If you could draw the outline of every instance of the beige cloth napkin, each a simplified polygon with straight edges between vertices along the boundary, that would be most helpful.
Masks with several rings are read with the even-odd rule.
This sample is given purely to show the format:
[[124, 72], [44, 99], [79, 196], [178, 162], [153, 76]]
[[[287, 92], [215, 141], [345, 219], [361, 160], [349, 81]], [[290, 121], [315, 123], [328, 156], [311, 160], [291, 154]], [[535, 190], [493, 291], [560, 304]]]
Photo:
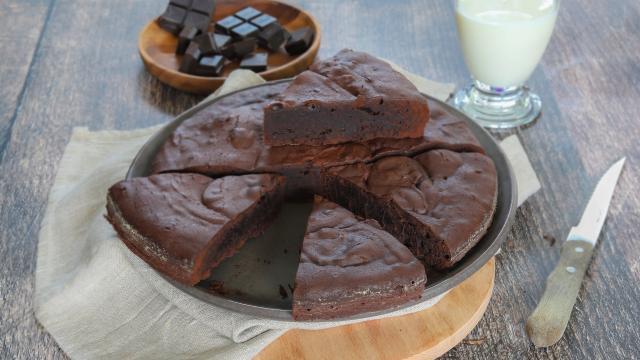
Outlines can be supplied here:
[[[36, 272], [35, 313], [37, 318], [70, 357], [80, 359], [249, 359], [290, 328], [317, 329], [342, 325], [348, 322], [315, 323], [309, 322], [291, 323], [258, 318], [226, 310], [200, 301], [176, 289], [124, 246], [104, 218], [107, 187], [123, 178], [136, 153], [149, 137], [162, 127], [155, 127], [131, 131], [105, 131], [91, 132], [84, 128], [75, 128], [59, 166], [40, 231]], [[226, 83], [212, 97], [264, 82], [260, 77], [251, 72], [239, 70], [231, 74]], [[424, 92], [445, 100], [453, 89], [452, 85], [433, 83], [412, 74], [405, 74]], [[389, 314], [395, 316], [422, 310], [436, 303], [438, 299]]]

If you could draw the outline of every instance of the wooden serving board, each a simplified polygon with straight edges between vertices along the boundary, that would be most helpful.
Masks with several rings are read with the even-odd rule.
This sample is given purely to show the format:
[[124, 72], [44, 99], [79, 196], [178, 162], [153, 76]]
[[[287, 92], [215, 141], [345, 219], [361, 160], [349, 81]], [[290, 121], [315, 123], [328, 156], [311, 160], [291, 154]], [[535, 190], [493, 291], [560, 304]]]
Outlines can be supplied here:
[[290, 330], [262, 351], [255, 359], [260, 360], [283, 359], [399, 359], [411, 358], [416, 359], [432, 359], [444, 354], [465, 338], [481, 319], [488, 305], [493, 290], [495, 274], [495, 259], [493, 258], [472, 276], [450, 291], [444, 298], [431, 308], [412, 314], [398, 317], [375, 320], [323, 330]]
[[[311, 27], [315, 33], [314, 39], [309, 49], [302, 54], [294, 56], [289, 55], [282, 49], [274, 53], [269, 53], [267, 70], [258, 74], [268, 81], [293, 77], [308, 68], [313, 62], [319, 49], [321, 36], [320, 26], [310, 14], [292, 5], [281, 2], [269, 0], [219, 0], [216, 4], [216, 9], [212, 21], [216, 21], [234, 13], [247, 6], [251, 6], [276, 18], [287, 30], [291, 31], [304, 27]], [[139, 35], [138, 48], [140, 56], [148, 71], [162, 82], [180, 90], [193, 93], [208, 94], [216, 90], [223, 83], [230, 72], [238, 68], [238, 60], [225, 65], [223, 76], [217, 77], [206, 77], [187, 74], [178, 71], [179, 66], [182, 56], [174, 54], [177, 44], [177, 37], [159, 27], [154, 19], [145, 26]], [[267, 52], [258, 47], [258, 52]]]

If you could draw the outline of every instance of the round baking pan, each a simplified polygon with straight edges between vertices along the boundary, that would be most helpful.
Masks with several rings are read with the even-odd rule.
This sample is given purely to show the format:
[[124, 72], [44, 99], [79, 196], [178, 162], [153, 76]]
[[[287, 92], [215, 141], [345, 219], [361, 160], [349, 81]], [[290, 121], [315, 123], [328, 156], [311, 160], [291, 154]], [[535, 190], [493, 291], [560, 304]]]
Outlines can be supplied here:
[[[271, 319], [286, 321], [294, 321], [291, 315], [291, 294], [298, 263], [300, 245], [305, 231], [307, 217], [311, 210], [311, 204], [301, 203], [286, 203], [274, 225], [269, 227], [263, 236], [250, 240], [232, 257], [226, 260], [214, 270], [212, 276], [194, 287], [185, 286], [165, 277], [166, 280], [181, 290], [203, 301], [238, 312]], [[405, 304], [404, 308], [443, 294], [475, 273], [495, 255], [506, 237], [515, 214], [517, 193], [515, 178], [507, 158], [497, 143], [485, 130], [463, 114], [444, 103], [429, 97], [430, 101], [439, 103], [450, 114], [465, 121], [496, 165], [498, 177], [498, 190], [497, 207], [492, 224], [483, 238], [452, 268], [442, 272], [428, 271], [428, 281], [421, 299]], [[136, 156], [127, 174], [127, 179], [150, 175], [150, 165], [160, 147], [178, 125], [202, 109], [217, 101], [223, 97], [202, 103], [182, 114], [149, 139]], [[367, 318], [397, 310], [397, 308], [356, 315], [342, 320]], [[288, 79], [264, 84], [259, 86], [288, 81]], [[224, 96], [232, 96], [239, 92], [234, 92]]]

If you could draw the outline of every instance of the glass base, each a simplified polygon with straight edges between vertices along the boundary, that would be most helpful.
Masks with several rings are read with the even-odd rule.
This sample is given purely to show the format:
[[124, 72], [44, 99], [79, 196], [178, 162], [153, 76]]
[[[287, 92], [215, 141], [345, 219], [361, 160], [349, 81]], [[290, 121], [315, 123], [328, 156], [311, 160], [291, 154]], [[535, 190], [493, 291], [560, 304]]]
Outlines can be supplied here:
[[524, 86], [504, 89], [489, 86], [478, 81], [474, 81], [471, 85], [456, 92], [451, 101], [454, 106], [463, 112], [479, 124], [484, 127], [496, 129], [505, 129], [525, 125], [535, 120], [541, 114], [541, 101], [539, 96], [534, 93], [530, 92], [528, 88]]

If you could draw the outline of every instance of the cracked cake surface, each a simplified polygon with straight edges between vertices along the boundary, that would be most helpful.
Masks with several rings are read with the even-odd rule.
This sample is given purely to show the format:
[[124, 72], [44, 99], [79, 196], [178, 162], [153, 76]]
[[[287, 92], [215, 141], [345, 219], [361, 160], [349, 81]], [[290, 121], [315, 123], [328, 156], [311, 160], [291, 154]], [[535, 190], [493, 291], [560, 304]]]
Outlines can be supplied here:
[[332, 202], [316, 196], [303, 241], [299, 264], [293, 294], [293, 315], [296, 320], [310, 320], [329, 319], [356, 313], [380, 310], [400, 305], [420, 297], [424, 289], [426, 278], [425, 270], [421, 262], [413, 256], [409, 250], [390, 234], [383, 230], [375, 220], [359, 218], [349, 211]]

